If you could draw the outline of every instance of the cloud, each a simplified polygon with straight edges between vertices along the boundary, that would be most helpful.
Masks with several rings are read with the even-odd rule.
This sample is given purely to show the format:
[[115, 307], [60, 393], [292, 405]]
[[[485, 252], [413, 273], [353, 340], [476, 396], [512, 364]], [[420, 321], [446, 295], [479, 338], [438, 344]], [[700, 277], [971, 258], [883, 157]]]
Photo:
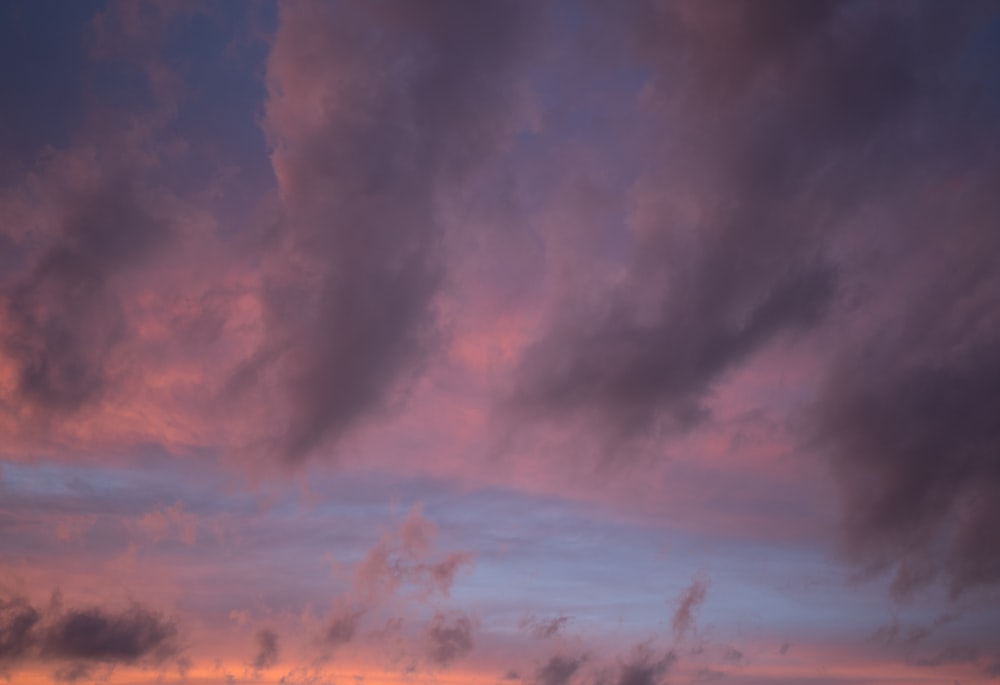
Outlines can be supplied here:
[[451, 552], [437, 559], [432, 553], [437, 528], [423, 515], [421, 505], [413, 507], [399, 527], [385, 532], [355, 568], [353, 593], [357, 601], [363, 604], [375, 604], [393, 595], [404, 585], [415, 587], [425, 596], [436, 592], [447, 597], [458, 572], [473, 561], [471, 555], [463, 552]]
[[[0, 254], [0, 401], [12, 427], [75, 417], [94, 442], [127, 424], [153, 442], [191, 445], [198, 458], [173, 462], [145, 443], [127, 452], [144, 484], [133, 489], [130, 471], [48, 468], [45, 460], [11, 469], [1, 525], [15, 543], [11, 568], [57, 576], [69, 554], [101, 563], [72, 579], [78, 588], [110, 581], [177, 593], [194, 560], [227, 568], [243, 551], [268, 558], [193, 610], [199, 616], [265, 603], [269, 617], [301, 612], [314, 648], [369, 656], [383, 648], [399, 663], [451, 666], [477, 646], [485, 661], [515, 640], [532, 653], [516, 672], [543, 685], [566, 685], [591, 679], [566, 645], [567, 617], [546, 612], [519, 627], [525, 635], [477, 635], [476, 614], [440, 611], [424, 626], [426, 600], [496, 611], [501, 632], [531, 608], [577, 607], [582, 631], [612, 616], [619, 594], [588, 608], [576, 601], [608, 576], [601, 567], [549, 595], [548, 577], [573, 561], [530, 544], [532, 535], [575, 529], [578, 515], [624, 550], [646, 535], [632, 524], [664, 526], [680, 544], [693, 532], [757, 534], [778, 518], [823, 527], [825, 483], [797, 481], [814, 452], [826, 457], [840, 489], [845, 555], [865, 571], [891, 574], [899, 598], [943, 578], [955, 595], [1000, 581], [999, 348], [996, 204], [996, 98], [986, 73], [979, 3], [939, 9], [936, 5], [779, 0], [762, 3], [655, 2], [567, 4], [436, 2], [289, 3], [281, 6], [267, 71], [263, 122], [271, 155], [257, 161], [275, 174], [274, 219], [263, 232], [233, 219], [232, 196], [204, 200], [207, 231], [235, 236], [215, 262], [176, 218], [185, 193], [214, 195], [195, 177], [174, 197], [165, 140], [191, 123], [226, 118], [194, 109], [170, 126], [128, 132], [128, 151], [80, 145], [79, 176], [64, 189], [41, 168], [17, 188], [43, 191], [38, 226], [4, 210]], [[17, 599], [0, 603], [0, 662], [53, 659], [67, 682], [118, 664], [145, 664], [175, 653], [181, 636], [173, 620], [142, 607], [43, 609]], [[305, 508], [279, 484], [257, 481], [233, 493], [213, 462], [231, 444], [199, 402], [241, 360], [232, 393], [268, 457], [290, 464], [324, 453], [348, 460], [379, 484], [369, 492], [329, 498], [320, 464], [302, 483], [321, 504]], [[432, 487], [455, 518], [448, 534], [472, 536], [488, 566], [468, 591], [451, 598], [473, 556], [437, 547], [439, 533], [417, 508], [351, 561], [331, 610], [325, 575], [314, 570], [317, 543], [337, 556], [370, 517], [390, 469], [404, 501]], [[636, 438], [678, 459], [641, 461], [622, 479], [613, 465], [599, 482], [581, 467], [567, 477], [556, 468], [580, 460], [576, 450], [529, 449], [499, 458], [482, 444], [490, 393], [509, 382], [505, 408], [518, 436], [556, 424], [603, 455]], [[491, 236], [511, 254], [491, 266], [516, 285], [501, 317], [488, 305], [461, 365], [448, 355], [454, 290], [476, 291], [461, 306], [478, 310], [483, 286], [475, 269], [451, 277], [482, 229], [463, 203], [481, 192], [491, 211], [508, 202], [531, 205], [487, 218], [519, 237]], [[153, 41], [201, 58], [202, 43], [144, 37], [172, 14], [137, 9], [135, 33], [124, 2], [105, 21], [99, 52], [135, 54], [154, 79]], [[671, 606], [667, 641], [697, 638], [708, 582], [696, 577]], [[650, 652], [608, 669], [604, 683], [652, 685], [670, 677], [675, 655]], [[610, 225], [581, 260], [582, 285], [559, 274], [559, 243], [592, 240], [573, 220], [599, 206], [593, 223]], [[240, 662], [265, 670], [278, 661], [278, 634], [268, 629], [231, 647]], [[594, 183], [552, 199], [540, 177], [567, 174], [592, 153]], [[365, 443], [364, 427], [401, 407], [412, 387], [426, 403]], [[812, 377], [780, 383], [785, 345], [805, 360]], [[742, 404], [759, 428], [715, 427], [726, 407]], [[707, 679], [746, 661], [738, 652], [720, 649], [702, 672]], [[532, 57], [551, 40], [563, 62], [600, 66], [600, 77]], [[541, 115], [525, 135], [522, 85], [537, 87]], [[153, 96], [167, 110], [184, 104], [168, 73]], [[199, 283], [179, 313], [165, 304], [188, 276]], [[801, 459], [781, 459], [788, 432], [804, 425]], [[498, 610], [487, 585], [527, 582]], [[746, 550], [724, 543], [691, 547], [730, 562]], [[134, 516], [133, 490], [154, 493], [157, 507]], [[504, 520], [509, 487], [531, 516]], [[490, 185], [493, 163], [504, 168], [518, 192]], [[129, 545], [129, 532], [189, 545]], [[555, 534], [570, 557], [594, 542]], [[544, 204], [563, 226], [549, 232], [532, 205]], [[31, 503], [37, 491], [60, 507], [58, 520]], [[737, 393], [729, 382], [755, 373], [769, 378]], [[934, 640], [904, 629], [887, 647]], [[624, 619], [604, 637], [609, 645], [637, 627]], [[288, 571], [305, 581], [275, 590], [271, 577]], [[945, 666], [962, 660], [929, 650], [921, 662]], [[148, 399], [185, 406], [164, 419]], [[180, 353], [192, 362], [179, 371], [164, 360]], [[83, 452], [75, 434], [51, 440]], [[86, 421], [94, 407], [108, 410], [101, 423]], [[540, 172], [536, 147], [555, 160]], [[580, 513], [595, 500], [616, 510]], [[806, 539], [802, 563], [813, 562], [813, 539]], [[591, 45], [586, 22], [605, 35]], [[235, 285], [232, 259], [247, 271]], [[249, 588], [260, 600], [236, 601]]]
[[[973, 586], [1000, 581], [1000, 552], [991, 542], [1000, 520], [1000, 471], [996, 467], [1000, 432], [993, 418], [1000, 409], [1000, 366], [989, 351], [1000, 341], [1000, 329], [972, 331], [966, 340], [959, 337], [924, 346], [920, 341], [924, 334], [914, 323], [905, 335], [889, 342], [878, 341], [848, 358], [841, 372], [828, 382], [818, 410], [821, 440], [831, 448], [847, 511], [843, 537], [848, 554], [874, 570], [893, 570], [893, 592], [905, 598], [944, 573], [955, 595]], [[927, 326], [947, 326], [948, 312], [927, 306], [920, 314], [928, 316]], [[941, 338], [939, 330], [925, 334]]]
[[704, 668], [697, 671], [692, 681], [696, 683], [709, 682], [714, 682], [720, 680], [726, 676], [724, 672], [708, 668]]
[[567, 685], [578, 671], [586, 659], [586, 656], [569, 657], [558, 655], [554, 655], [536, 671], [535, 682], [539, 685]]
[[533, 617], [529, 617], [521, 621], [521, 627], [527, 630], [531, 636], [537, 639], [545, 639], [553, 637], [561, 633], [562, 630], [571, 617], [565, 616], [558, 616], [548, 619], [540, 619]]
[[278, 639], [277, 635], [273, 630], [265, 628], [257, 632], [255, 636], [255, 640], [257, 648], [252, 664], [255, 671], [260, 671], [271, 667], [277, 664], [279, 656]]
[[147, 658], [159, 661], [176, 654], [178, 648], [176, 641], [178, 634], [176, 625], [159, 614], [134, 604], [130, 609], [119, 612], [111, 612], [97, 607], [70, 610], [60, 615], [44, 633], [40, 641], [41, 653], [46, 657], [104, 662], [131, 663]]
[[370, 4], [288, 3], [282, 6], [267, 72], [269, 92], [265, 125], [274, 146], [273, 161], [284, 209], [278, 240], [283, 253], [262, 292], [269, 324], [268, 340], [244, 376], [257, 378], [266, 366], [278, 365], [288, 408], [277, 446], [287, 459], [298, 462], [326, 440], [335, 442], [366, 417], [386, 409], [401, 386], [420, 369], [434, 325], [432, 303], [444, 277], [439, 246], [444, 232], [436, 207], [440, 195], [498, 150], [509, 134], [516, 108], [515, 65], [523, 59], [534, 24], [533, 3], [496, 3], [486, 8], [446, 0], [414, 8], [404, 1]]
[[708, 583], [704, 578], [695, 578], [676, 600], [676, 607], [671, 619], [671, 627], [677, 639], [681, 638], [694, 627], [697, 612], [706, 598]]
[[142, 192], [124, 171], [107, 171], [91, 187], [80, 190], [65, 201], [55, 234], [25, 274], [0, 286], [0, 315], [4, 320], [3, 352], [14, 365], [17, 380], [9, 404], [20, 408], [26, 419], [44, 420], [64, 416], [96, 403], [114, 380], [115, 353], [128, 334], [128, 323], [116, 282], [116, 277], [143, 264], [170, 236], [169, 225], [150, 207]]
[[[748, 94], [725, 103], [732, 115], [705, 118], [704, 112], [719, 107], [690, 71], [718, 69], [728, 51], [742, 47], [749, 52], [732, 56], [732, 63], [749, 70], [764, 59], [778, 64], [801, 44], [796, 40], [772, 43], [773, 36], [797, 37], [806, 26], [832, 42], [832, 27], [823, 25], [824, 12], [688, 3], [650, 5], [632, 29], [639, 60], [655, 70], [650, 92], [657, 94], [664, 146], [650, 141], [638, 152], [652, 169], [635, 183], [639, 206], [631, 218], [632, 242], [626, 273], [598, 305], [585, 307], [568, 297], [570, 315], [550, 324], [550, 330], [525, 352], [510, 403], [519, 417], [586, 418], [604, 423], [613, 440], [635, 436], [658, 426], [670, 431], [687, 429], [707, 417], [702, 398], [729, 371], [781, 336], [811, 329], [824, 319], [836, 291], [839, 274], [826, 253], [823, 233], [833, 218], [826, 205], [814, 207], [810, 197], [828, 158], [877, 130], [884, 117], [876, 117], [855, 136], [837, 135], [819, 123], [804, 126], [802, 109], [817, 99], [817, 82], [846, 89], [853, 81], [820, 81], [835, 65], [818, 62], [824, 41], [815, 41], [813, 60], [791, 60], [779, 74], [784, 86], [776, 102], [762, 102]], [[867, 44], [837, 46], [846, 65], [868, 73]], [[718, 24], [741, 35], [734, 42], [718, 40]], [[817, 73], [799, 73], [802, 64], [814, 66]]]
[[[734, 369], [750, 362], [755, 353], [782, 340], [801, 339], [825, 322], [839, 300], [844, 274], [833, 247], [840, 229], [858, 207], [897, 180], [892, 170], [909, 168], [889, 131], [891, 124], [911, 116], [924, 95], [938, 87], [939, 67], [946, 63], [976, 13], [940, 13], [931, 4], [898, 14], [861, 3], [757, 4], [680, 2], [637, 4], [606, 20], [620, 27], [640, 65], [653, 71], [642, 102], [657, 121], [642, 120], [644, 139], [636, 141], [635, 153], [647, 170], [635, 181], [628, 260], [618, 281], [596, 302], [577, 300], [571, 291], [540, 337], [524, 353], [506, 408], [518, 419], [578, 420], [605, 431], [612, 443], [649, 433], [675, 435], [709, 418], [705, 397]], [[926, 41], [927, 50], [912, 50], [916, 41]]]
[[327, 626], [325, 634], [325, 641], [331, 646], [338, 646], [349, 643], [356, 636], [360, 622], [364, 612], [360, 610], [350, 610], [344, 609], [337, 613]]
[[58, 669], [54, 672], [53, 677], [57, 682], [73, 682], [93, 677], [93, 669], [92, 665], [81, 663], [75, 663]]
[[744, 653], [733, 647], [727, 647], [723, 656], [723, 660], [729, 663], [738, 663], [744, 660]]
[[[1000, 555], [990, 536], [1000, 523], [997, 414], [1000, 369], [989, 352], [1000, 338], [993, 311], [1000, 299], [995, 270], [997, 205], [982, 181], [997, 174], [996, 152], [974, 142], [997, 139], [996, 100], [978, 94], [995, 58], [978, 47], [979, 27], [996, 19], [996, 8], [980, 2], [947, 9], [933, 3], [911, 3], [903, 12], [867, 2], [788, 2], [758, 4], [680, 2], [608, 7], [601, 16], [611, 35], [601, 59], [642, 67], [650, 72], [637, 112], [626, 115], [637, 138], [620, 135], [638, 165], [619, 275], [600, 296], [578, 288], [561, 292], [533, 342], [523, 349], [502, 412], [520, 432], [528, 424], [580, 427], [603, 455], [615, 455], [628, 441], [647, 437], [651, 451], [708, 422], [725, 381], [767, 349], [796, 345], [818, 371], [800, 389], [803, 397], [819, 394], [818, 407], [808, 409], [814, 430], [800, 447], [827, 455], [842, 493], [844, 550], [865, 571], [893, 573], [893, 593], [903, 598], [941, 577], [955, 594], [1000, 580]], [[798, 429], [801, 415], [794, 409], [779, 420]]]
[[621, 663], [617, 680], [617, 685], [660, 685], [678, 658], [671, 650], [658, 659], [647, 649], [640, 648], [630, 661]]
[[[397, 614], [435, 597], [447, 598], [458, 571], [471, 560], [471, 555], [459, 552], [442, 553], [437, 548], [438, 528], [423, 515], [422, 506], [418, 503], [396, 524], [382, 531], [376, 543], [355, 563], [344, 570], [351, 583], [349, 590], [336, 598], [319, 636], [322, 658], [328, 658], [333, 650], [357, 641], [363, 642], [361, 648], [378, 643], [384, 647], [391, 643], [402, 647], [410, 636], [402, 630], [403, 616]], [[461, 656], [471, 647], [474, 622], [464, 615], [438, 612], [416, 639], [424, 641], [429, 660], [443, 666]], [[364, 619], [372, 623], [384, 618], [384, 628], [361, 633]]]
[[12, 599], [0, 599], [0, 662], [13, 663], [33, 659], [65, 661], [70, 663], [57, 670], [57, 679], [71, 681], [87, 676], [95, 664], [114, 664], [161, 663], [178, 655], [180, 651], [178, 628], [173, 621], [136, 603], [120, 612], [97, 607], [61, 609], [59, 601], [55, 601], [44, 611], [37, 610], [26, 599], [17, 597]]
[[469, 653], [474, 645], [473, 634], [475, 625], [472, 619], [461, 613], [448, 613], [436, 612], [426, 627], [424, 633], [427, 646], [426, 651], [427, 658], [433, 663], [440, 666], [445, 666]]
[[19, 659], [25, 656], [34, 643], [34, 631], [36, 626], [41, 619], [41, 614], [24, 599], [15, 597], [7, 600], [0, 598], [0, 666], [4, 662]]

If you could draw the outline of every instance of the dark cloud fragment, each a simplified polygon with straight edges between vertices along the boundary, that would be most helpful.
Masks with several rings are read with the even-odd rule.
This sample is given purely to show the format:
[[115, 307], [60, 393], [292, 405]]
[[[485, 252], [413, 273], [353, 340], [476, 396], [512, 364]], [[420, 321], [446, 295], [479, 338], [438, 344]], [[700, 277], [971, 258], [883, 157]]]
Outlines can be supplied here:
[[446, 614], [438, 612], [434, 616], [426, 628], [425, 633], [427, 644], [427, 655], [430, 661], [437, 665], [444, 666], [462, 657], [472, 650], [474, 643], [473, 637], [474, 627], [473, 620], [463, 614]]
[[459, 571], [471, 562], [471, 556], [465, 553], [458, 552], [450, 554], [440, 561], [427, 564], [424, 570], [433, 586], [444, 596], [448, 596], [451, 588]]
[[78, 660], [123, 663], [132, 663], [144, 659], [162, 660], [176, 653], [178, 631], [176, 625], [156, 612], [135, 605], [121, 612], [110, 612], [100, 608], [76, 609], [67, 611], [58, 617], [42, 636], [40, 644], [42, 656]]
[[527, 630], [530, 635], [536, 639], [545, 639], [554, 637], [560, 633], [571, 618], [567, 616], [557, 616], [549, 619], [541, 619], [530, 617], [521, 622], [521, 627]]
[[53, 675], [59, 681], [74, 682], [91, 676], [96, 665], [101, 664], [111, 667], [117, 664], [159, 664], [178, 655], [180, 651], [178, 628], [174, 622], [158, 613], [136, 604], [120, 612], [97, 607], [62, 609], [57, 593], [49, 606], [39, 610], [24, 598], [0, 599], [0, 672], [8, 671], [17, 663], [33, 659], [62, 662]]
[[0, 662], [11, 661], [24, 657], [33, 645], [35, 640], [35, 629], [41, 618], [41, 614], [24, 599], [16, 597], [12, 599], [0, 599]]
[[358, 610], [354, 611], [345, 611], [334, 617], [327, 627], [325, 635], [326, 642], [332, 646], [337, 646], [345, 644], [351, 641], [356, 636], [361, 619], [363, 615], [363, 611]]
[[617, 685], [661, 685], [672, 667], [677, 660], [676, 654], [672, 651], [665, 653], [661, 658], [657, 659], [648, 650], [640, 649], [632, 659], [621, 664], [617, 681]]
[[572, 657], [560, 655], [555, 655], [539, 668], [535, 676], [535, 682], [539, 685], [567, 685], [578, 671], [586, 659], [583, 655]]
[[253, 661], [253, 668], [257, 671], [272, 667], [277, 663], [279, 654], [278, 641], [278, 636], [273, 630], [266, 628], [257, 632], [255, 636], [256, 652]]

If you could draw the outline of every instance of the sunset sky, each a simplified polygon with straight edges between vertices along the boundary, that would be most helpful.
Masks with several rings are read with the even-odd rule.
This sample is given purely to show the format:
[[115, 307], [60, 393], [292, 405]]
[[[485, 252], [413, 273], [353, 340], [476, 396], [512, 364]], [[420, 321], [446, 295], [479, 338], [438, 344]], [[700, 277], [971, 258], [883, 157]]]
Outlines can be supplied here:
[[0, 0], [0, 683], [375, 685], [946, 685], [1000, 682], [1000, 1], [892, 0], [288, 0]]

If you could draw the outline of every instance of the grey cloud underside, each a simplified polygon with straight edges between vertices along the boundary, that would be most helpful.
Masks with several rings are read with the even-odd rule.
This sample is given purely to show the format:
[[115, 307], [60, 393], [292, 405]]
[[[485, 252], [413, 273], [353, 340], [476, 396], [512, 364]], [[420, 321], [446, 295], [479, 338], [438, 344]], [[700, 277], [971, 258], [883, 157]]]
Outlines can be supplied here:
[[120, 273], [140, 265], [169, 239], [170, 228], [148, 210], [136, 186], [122, 176], [113, 176], [103, 180], [98, 187], [68, 201], [55, 234], [26, 271], [0, 284], [0, 311], [6, 324], [2, 342], [4, 352], [15, 365], [17, 376], [16, 397], [4, 398], [10, 409], [30, 409], [37, 418], [44, 419], [65, 416], [97, 402], [112, 382], [111, 369], [119, 345], [128, 335], [128, 324], [114, 280]]
[[[439, 1], [419, 4], [392, 2], [300, 5], [283, 13], [276, 49], [311, 70], [319, 59], [333, 73], [350, 73], [343, 93], [349, 112], [331, 106], [323, 125], [289, 155], [291, 202], [281, 232], [295, 253], [314, 261], [317, 270], [307, 281], [268, 285], [264, 294], [273, 323], [270, 346], [279, 350], [292, 412], [281, 443], [288, 460], [299, 460], [327, 439], [334, 441], [367, 415], [384, 407], [393, 391], [419, 367], [433, 328], [431, 303], [442, 282], [443, 268], [440, 257], [441, 223], [435, 208], [437, 193], [495, 153], [512, 106], [516, 64], [521, 60], [539, 12], [531, 2], [477, 3]], [[285, 41], [304, 42], [303, 50]]]
[[87, 663], [130, 664], [147, 661], [159, 663], [179, 653], [177, 625], [162, 615], [138, 605], [117, 612], [95, 607], [71, 609], [62, 612], [52, 608], [38, 610], [21, 597], [7, 600], [0, 599], [0, 662], [12, 662], [30, 658], [80, 663], [80, 668], [67, 667], [64, 679], [72, 680], [72, 672], [85, 673]]
[[[833, 336], [867, 311], [856, 299], [890, 297], [888, 285], [909, 279], [899, 299], [868, 315], [865, 334], [845, 342], [822, 384], [805, 450], [819, 446], [829, 456], [843, 494], [845, 551], [866, 569], [895, 572], [894, 590], [901, 598], [943, 574], [955, 592], [1000, 580], [1000, 392], [997, 259], [1000, 255], [995, 194], [1000, 136], [995, 75], [1000, 59], [985, 27], [995, 26], [1000, 8], [994, 1], [951, 5], [937, 3], [775, 2], [662, 3], [631, 7], [628, 43], [648, 69], [663, 108], [659, 137], [643, 147], [649, 169], [642, 183], [699, 204], [696, 218], [659, 206], [643, 219], [627, 273], [600, 308], [574, 307], [526, 352], [510, 403], [516, 416], [561, 420], [582, 418], [610, 437], [609, 447], [636, 436], [682, 432], [708, 417], [703, 400], [721, 380], [763, 348], [791, 335]], [[842, 248], [852, 220], [872, 205], [884, 212], [873, 244], [886, 240], [896, 251], [867, 253], [876, 273], [866, 295], [852, 278], [872, 265], [852, 262], [859, 253]], [[955, 181], [965, 186], [934, 204], [935, 193]], [[912, 266], [941, 257], [940, 269]], [[889, 309], [900, 313], [901, 321], [884, 318]]]
[[[912, 265], [905, 294], [864, 340], [847, 345], [831, 368], [812, 415], [815, 443], [827, 452], [843, 493], [845, 553], [871, 572], [891, 571], [893, 593], [903, 599], [941, 577], [954, 595], [1000, 580], [1000, 420], [1000, 320], [1000, 278], [996, 267], [1000, 246], [995, 179], [1000, 178], [997, 86], [988, 84], [1000, 64], [1000, 54], [983, 45], [989, 33], [975, 32], [1000, 21], [1000, 7], [995, 3], [971, 3], [956, 13], [967, 21], [944, 23], [942, 32], [961, 27], [961, 68], [950, 64], [952, 80], [926, 94], [919, 120], [922, 130], [904, 160], [909, 162], [912, 185], [903, 187], [905, 204], [885, 233], [893, 248], [874, 262], [891, 286], [895, 267]], [[939, 195], [934, 191], [954, 179], [961, 179], [961, 190]], [[877, 275], [869, 288], [877, 299], [883, 279]], [[926, 23], [924, 34], [936, 36], [934, 24]]]
[[838, 290], [842, 275], [828, 244], [842, 221], [891, 182], [908, 161], [889, 127], [906, 120], [939, 85], [941, 67], [950, 56], [967, 18], [942, 16], [922, 5], [898, 12], [856, 3], [681, 3], [652, 4], [629, 29], [637, 60], [655, 73], [651, 83], [664, 102], [641, 153], [650, 170], [641, 182], [655, 192], [673, 193], [698, 206], [698, 218], [683, 217], [671, 207], [657, 207], [636, 233], [631, 262], [622, 284], [609, 293], [606, 306], [561, 320], [526, 353], [510, 404], [518, 416], [597, 417], [617, 439], [631, 437], [658, 425], [681, 430], [706, 417], [702, 399], [726, 373], [781, 336], [808, 331], [824, 321]]
[[[846, 356], [828, 385], [817, 409], [818, 438], [830, 451], [845, 494], [846, 524], [844, 543], [847, 553], [874, 570], [893, 569], [893, 591], [904, 598], [943, 573], [948, 579], [953, 593], [1000, 580], [1000, 411], [1000, 327], [993, 316], [959, 323], [959, 329], [943, 336], [941, 328], [948, 326], [949, 312], [925, 303], [914, 310], [914, 316], [928, 316], [933, 333], [911, 324], [900, 338], [875, 342]], [[997, 306], [1000, 302], [1000, 282], [992, 282], [956, 295], [956, 301], [978, 297]]]

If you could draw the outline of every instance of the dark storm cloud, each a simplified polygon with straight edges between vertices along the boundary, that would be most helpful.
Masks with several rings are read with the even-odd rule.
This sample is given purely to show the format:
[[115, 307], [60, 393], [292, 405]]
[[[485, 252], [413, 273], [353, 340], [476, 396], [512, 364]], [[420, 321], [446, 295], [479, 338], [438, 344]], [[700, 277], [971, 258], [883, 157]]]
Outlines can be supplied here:
[[253, 661], [253, 668], [258, 671], [274, 666], [278, 660], [278, 636], [272, 629], [262, 629], [255, 634], [256, 652]]
[[85, 674], [87, 663], [130, 664], [142, 661], [159, 662], [176, 655], [179, 651], [177, 626], [172, 621], [158, 613], [137, 605], [118, 612], [96, 607], [60, 611], [56, 604], [41, 612], [23, 598], [0, 599], [0, 661], [10, 662], [36, 657], [47, 660], [56, 659], [74, 662], [63, 669], [65, 680], [72, 680]]
[[6, 323], [2, 340], [3, 350], [14, 363], [17, 375], [16, 396], [6, 400], [19, 409], [29, 408], [39, 417], [68, 414], [98, 400], [111, 382], [110, 368], [117, 347], [127, 335], [128, 325], [114, 279], [125, 270], [141, 264], [169, 235], [167, 226], [150, 212], [133, 184], [124, 175], [103, 180], [98, 187], [68, 201], [62, 211], [58, 231], [25, 274], [0, 285], [0, 310]]
[[[278, 172], [286, 191], [285, 217], [279, 236], [308, 268], [305, 279], [276, 278], [264, 291], [272, 326], [271, 340], [260, 358], [279, 359], [285, 367], [291, 414], [281, 447], [288, 459], [299, 460], [324, 440], [339, 438], [362, 417], [385, 406], [392, 391], [418, 367], [433, 324], [430, 306], [443, 278], [439, 247], [443, 230], [434, 205], [441, 189], [455, 183], [495, 151], [506, 132], [515, 92], [515, 65], [523, 58], [529, 34], [539, 20], [534, 2], [467, 3], [458, 0], [414, 4], [406, 2], [346, 3], [291, 3], [285, 7], [268, 72], [272, 90], [268, 122], [277, 143]], [[330, 101], [310, 130], [302, 130], [297, 114], [323, 96]]]
[[441, 666], [445, 666], [469, 653], [472, 649], [474, 644], [473, 638], [474, 624], [470, 618], [462, 614], [450, 614], [436, 613], [426, 628], [425, 635], [427, 642], [427, 657], [433, 663]]
[[977, 7], [945, 11], [938, 4], [804, 3], [677, 2], [623, 10], [631, 49], [643, 65], [654, 70], [648, 97], [657, 103], [656, 116], [638, 150], [648, 168], [637, 189], [651, 199], [640, 213], [628, 273], [600, 307], [568, 306], [568, 314], [526, 352], [510, 403], [519, 416], [592, 417], [604, 422], [615, 440], [654, 428], [683, 429], [705, 417], [704, 396], [725, 374], [780, 337], [809, 330], [825, 320], [840, 289], [841, 269], [831, 254], [830, 239], [842, 221], [866, 199], [893, 184], [909, 163], [890, 125], [908, 120], [940, 84], [942, 67], [977, 14]]

